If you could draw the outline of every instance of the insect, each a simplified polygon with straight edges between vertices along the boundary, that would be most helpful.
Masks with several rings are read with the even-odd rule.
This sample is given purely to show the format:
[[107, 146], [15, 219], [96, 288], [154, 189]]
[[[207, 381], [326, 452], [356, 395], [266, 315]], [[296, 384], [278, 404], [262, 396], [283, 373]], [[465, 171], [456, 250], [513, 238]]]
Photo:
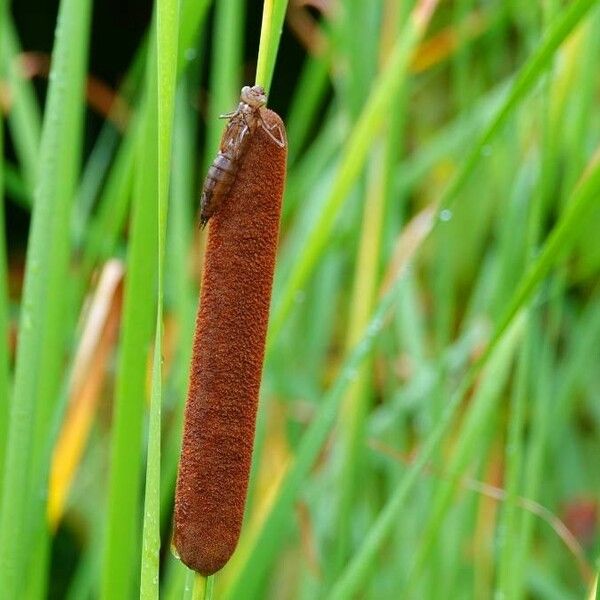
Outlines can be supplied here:
[[266, 104], [267, 98], [262, 86], [244, 86], [241, 91], [239, 104], [236, 110], [219, 117], [229, 119], [226, 129], [222, 137], [218, 153], [208, 171], [203, 187], [200, 204], [200, 219], [201, 227], [205, 226], [208, 221], [217, 211], [220, 204], [230, 191], [252, 136], [260, 126], [278, 146], [285, 147], [284, 137], [279, 127], [275, 126], [277, 136], [273, 131], [264, 121], [261, 114], [261, 110]]

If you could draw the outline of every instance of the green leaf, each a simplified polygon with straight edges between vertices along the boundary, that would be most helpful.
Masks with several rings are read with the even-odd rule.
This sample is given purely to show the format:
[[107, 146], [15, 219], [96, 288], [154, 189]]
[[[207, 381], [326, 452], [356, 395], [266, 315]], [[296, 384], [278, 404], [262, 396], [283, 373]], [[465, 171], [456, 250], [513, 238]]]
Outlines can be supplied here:
[[156, 140], [158, 163], [157, 173], [158, 255], [157, 308], [148, 439], [148, 452], [144, 509], [140, 597], [147, 600], [159, 598], [160, 510], [162, 373], [164, 273], [164, 262], [172, 139], [178, 40], [178, 0], [158, 0], [157, 17], [157, 75], [156, 100], [158, 108], [158, 135]]
[[271, 86], [279, 44], [288, 2], [285, 0], [264, 0], [263, 5], [263, 14], [259, 50], [257, 63], [256, 84], [262, 86], [264, 90], [268, 93]]
[[84, 79], [86, 70], [90, 12], [90, 0], [61, 0], [38, 165], [38, 175], [29, 241], [20, 322], [13, 397], [11, 404], [0, 520], [0, 588], [7, 597], [18, 598], [22, 589], [25, 566], [34, 550], [32, 536], [26, 534], [26, 523], [39, 523], [43, 504], [31, 499], [40, 497], [33, 492], [45, 484], [33, 478], [46, 470], [39, 463], [44, 458], [34, 448], [48, 445], [46, 439], [50, 432], [50, 419], [57, 400], [63, 359], [65, 355], [66, 332], [62, 326], [69, 297], [65, 292], [70, 252], [68, 232], [76, 178], [79, 168], [84, 100]]

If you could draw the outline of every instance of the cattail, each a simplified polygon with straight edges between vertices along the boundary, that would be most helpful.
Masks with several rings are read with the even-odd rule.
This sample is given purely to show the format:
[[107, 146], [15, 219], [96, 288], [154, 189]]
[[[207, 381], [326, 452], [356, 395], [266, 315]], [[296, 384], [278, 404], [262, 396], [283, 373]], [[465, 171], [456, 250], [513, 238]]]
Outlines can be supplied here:
[[222, 568], [233, 554], [239, 537], [244, 511], [252, 454], [257, 406], [263, 361], [286, 165], [287, 145], [274, 143], [271, 130], [285, 131], [281, 120], [274, 112], [261, 108], [264, 125], [252, 133], [232, 187], [210, 220], [199, 311], [197, 317], [181, 455], [175, 499], [174, 544], [178, 555], [187, 566], [204, 575], [210, 575]]

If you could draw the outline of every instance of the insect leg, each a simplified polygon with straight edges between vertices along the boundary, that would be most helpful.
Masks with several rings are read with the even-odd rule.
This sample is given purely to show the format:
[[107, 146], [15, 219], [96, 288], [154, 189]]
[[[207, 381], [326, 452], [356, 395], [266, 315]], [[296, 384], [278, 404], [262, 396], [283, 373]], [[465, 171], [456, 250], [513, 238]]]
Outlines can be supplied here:
[[238, 114], [238, 110], [236, 109], [237, 110], [233, 111], [223, 114], [219, 115], [219, 119], [230, 119], [237, 115]]
[[241, 112], [241, 117], [244, 124], [243, 128], [240, 133], [239, 136], [238, 140], [238, 144], [241, 144], [244, 138], [250, 131], [250, 125], [247, 120], [245, 112]]
[[[273, 124], [272, 126], [268, 126], [265, 122], [261, 116], [261, 125], [263, 129], [269, 136], [278, 146], [283, 148], [285, 145], [285, 139], [282, 131], [278, 123]], [[277, 138], [272, 132], [274, 129], [277, 134]]]

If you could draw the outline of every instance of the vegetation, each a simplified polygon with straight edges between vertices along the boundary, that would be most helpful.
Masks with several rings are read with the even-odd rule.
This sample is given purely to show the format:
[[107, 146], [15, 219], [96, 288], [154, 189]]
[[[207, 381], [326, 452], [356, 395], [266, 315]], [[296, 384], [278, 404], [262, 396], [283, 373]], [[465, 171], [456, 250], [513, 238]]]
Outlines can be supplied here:
[[[34, 47], [22, 48], [12, 12], [0, 2], [0, 96], [6, 122], [0, 215], [0, 589], [6, 598], [229, 598], [571, 598], [592, 597], [600, 549], [598, 523], [600, 396], [600, 255], [597, 237], [600, 217], [600, 5], [596, 0], [530, 2], [413, 0], [265, 1], [259, 12], [237, 0], [156, 0], [153, 16], [119, 88], [112, 91], [89, 71], [94, 24], [92, 0], [60, 0], [50, 71]], [[198, 190], [223, 128], [216, 116], [235, 108], [241, 85], [255, 81], [270, 92], [269, 103], [285, 120], [289, 145], [288, 173], [246, 518], [237, 552], [222, 571], [205, 581], [186, 569], [170, 551], [172, 508], [204, 240], [197, 221]], [[16, 214], [29, 217], [24, 270], [17, 232]], [[247, 55], [243, 42], [263, 12], [259, 47]], [[293, 39], [303, 47], [303, 68], [296, 72]], [[104, 118], [98, 133], [90, 125], [90, 114], [100, 109]]]

